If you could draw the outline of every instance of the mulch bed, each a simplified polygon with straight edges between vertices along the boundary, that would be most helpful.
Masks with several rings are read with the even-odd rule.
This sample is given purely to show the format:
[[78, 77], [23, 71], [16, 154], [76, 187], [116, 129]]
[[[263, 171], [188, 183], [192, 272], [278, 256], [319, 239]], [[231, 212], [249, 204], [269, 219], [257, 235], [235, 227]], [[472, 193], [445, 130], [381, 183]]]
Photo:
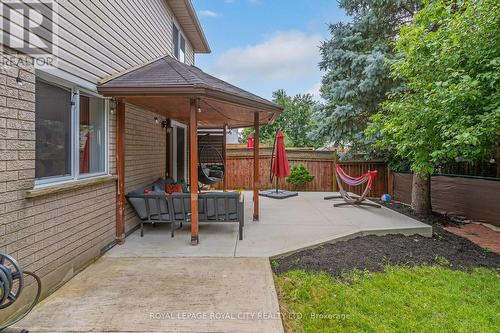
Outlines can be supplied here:
[[417, 216], [408, 206], [397, 203], [383, 204], [387, 207], [414, 218], [433, 226], [433, 237], [429, 238], [417, 235], [413, 236], [394, 235], [378, 236], [366, 236], [331, 244], [327, 244], [317, 248], [302, 251], [291, 255], [285, 258], [275, 260], [272, 265], [276, 274], [295, 269], [318, 272], [323, 271], [335, 277], [355, 269], [376, 272], [384, 271], [384, 265], [396, 265], [413, 266], [425, 264], [436, 264], [445, 265], [452, 269], [467, 270], [480, 267], [491, 268], [500, 272], [500, 255], [490, 252], [467, 240], [443, 229], [443, 226], [453, 226], [458, 224], [446, 216], [436, 214], [429, 216]]

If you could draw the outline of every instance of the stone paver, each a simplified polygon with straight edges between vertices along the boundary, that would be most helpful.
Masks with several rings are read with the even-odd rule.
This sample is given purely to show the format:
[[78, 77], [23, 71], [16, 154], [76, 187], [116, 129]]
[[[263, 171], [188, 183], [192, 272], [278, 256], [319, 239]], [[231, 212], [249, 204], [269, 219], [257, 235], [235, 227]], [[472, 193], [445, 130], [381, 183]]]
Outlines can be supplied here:
[[500, 233], [487, 227], [480, 224], [470, 223], [472, 224], [467, 224], [460, 227], [446, 227], [445, 229], [457, 235], [465, 238], [484, 248], [488, 249], [500, 255]]

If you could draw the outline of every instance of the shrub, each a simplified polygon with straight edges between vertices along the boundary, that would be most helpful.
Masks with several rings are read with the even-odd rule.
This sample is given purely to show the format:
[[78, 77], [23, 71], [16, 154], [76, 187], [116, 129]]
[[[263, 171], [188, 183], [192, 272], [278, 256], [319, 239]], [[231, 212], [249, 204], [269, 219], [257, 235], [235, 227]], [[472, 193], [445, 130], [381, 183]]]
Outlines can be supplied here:
[[311, 182], [314, 178], [314, 176], [310, 174], [309, 170], [305, 167], [303, 165], [297, 166], [295, 166], [291, 168], [291, 175], [285, 180], [295, 186], [300, 186], [306, 183]]

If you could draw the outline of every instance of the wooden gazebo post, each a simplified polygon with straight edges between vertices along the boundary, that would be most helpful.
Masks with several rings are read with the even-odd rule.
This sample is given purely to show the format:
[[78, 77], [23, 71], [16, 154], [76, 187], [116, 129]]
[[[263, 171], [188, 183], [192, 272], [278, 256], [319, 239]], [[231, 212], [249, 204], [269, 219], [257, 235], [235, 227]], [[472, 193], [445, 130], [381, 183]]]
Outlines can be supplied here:
[[195, 99], [190, 99], [190, 116], [189, 120], [190, 144], [190, 150], [189, 154], [190, 158], [190, 179], [191, 201], [191, 244], [196, 246], [199, 242], [198, 227], [198, 152], [198, 142], [197, 109], [197, 104]]
[[223, 128], [223, 145], [222, 149], [223, 163], [224, 170], [223, 185], [223, 191], [226, 192], [227, 190], [227, 165], [226, 161], [227, 145], [227, 129], [228, 127], [226, 123]]
[[259, 113], [255, 111], [254, 116], [254, 162], [253, 197], [254, 207], [253, 218], [254, 222], [259, 220]]
[[115, 239], [117, 244], [123, 244], [125, 240], [125, 226], [124, 219], [125, 197], [125, 123], [125, 103], [122, 101], [117, 101], [116, 106], [116, 172], [117, 176], [116, 197], [116, 237]]

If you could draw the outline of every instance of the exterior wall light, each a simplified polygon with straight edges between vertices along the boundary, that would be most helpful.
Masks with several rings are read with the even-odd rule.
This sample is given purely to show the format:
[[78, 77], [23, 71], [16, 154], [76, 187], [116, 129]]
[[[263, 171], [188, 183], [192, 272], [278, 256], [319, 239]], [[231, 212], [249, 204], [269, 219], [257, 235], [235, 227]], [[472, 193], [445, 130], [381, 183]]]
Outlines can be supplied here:
[[17, 77], [16, 76], [16, 81], [17, 85], [21, 86], [23, 85], [23, 81], [21, 77], [20, 76], [21, 70], [19, 67]]
[[162, 129], [163, 128], [165, 128], [167, 132], [167, 133], [171, 133], [172, 129], [172, 127], [169, 119], [166, 119], [161, 122]]
[[114, 99], [110, 99], [109, 104], [110, 112], [113, 116], [116, 112], [116, 101]]

